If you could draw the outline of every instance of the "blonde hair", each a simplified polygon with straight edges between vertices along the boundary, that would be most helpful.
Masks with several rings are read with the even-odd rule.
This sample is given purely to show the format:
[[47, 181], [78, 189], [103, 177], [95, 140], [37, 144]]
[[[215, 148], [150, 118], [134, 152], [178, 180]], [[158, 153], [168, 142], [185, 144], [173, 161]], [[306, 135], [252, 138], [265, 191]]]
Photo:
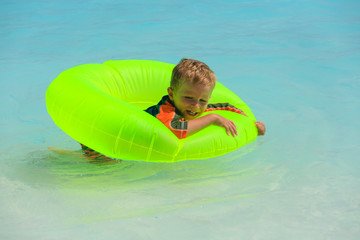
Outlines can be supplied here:
[[200, 61], [196, 60], [183, 58], [175, 67], [172, 72], [172, 76], [170, 86], [172, 89], [176, 89], [178, 87], [186, 81], [188, 81], [194, 84], [198, 84], [214, 87], [216, 83], [216, 77], [213, 71], [204, 63]]

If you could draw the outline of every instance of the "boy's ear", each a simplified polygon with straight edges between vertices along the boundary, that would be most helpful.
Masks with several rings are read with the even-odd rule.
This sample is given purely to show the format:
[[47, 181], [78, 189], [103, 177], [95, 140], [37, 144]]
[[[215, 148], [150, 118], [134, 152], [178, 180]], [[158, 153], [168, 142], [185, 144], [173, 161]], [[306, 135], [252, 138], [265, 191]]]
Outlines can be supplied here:
[[173, 89], [170, 87], [168, 87], [167, 92], [168, 90], [168, 95], [171, 101], [173, 101]]

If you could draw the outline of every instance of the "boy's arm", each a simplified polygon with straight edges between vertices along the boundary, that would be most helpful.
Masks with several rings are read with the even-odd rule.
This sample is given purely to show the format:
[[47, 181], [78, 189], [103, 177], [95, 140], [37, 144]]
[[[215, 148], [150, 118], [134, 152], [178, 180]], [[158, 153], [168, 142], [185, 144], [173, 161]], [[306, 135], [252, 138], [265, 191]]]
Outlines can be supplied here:
[[[228, 103], [217, 103], [215, 104], [208, 104], [207, 109], [205, 112], [217, 110], [225, 110], [234, 112], [247, 116], [243, 111], [239, 109]], [[261, 122], [255, 122], [255, 124], [258, 130], [258, 135], [264, 135], [266, 130], [265, 128], [265, 124]]]
[[217, 114], [211, 113], [209, 114], [204, 116], [196, 119], [190, 120], [188, 122], [188, 131], [187, 136], [191, 135], [196, 132], [212, 124], [214, 124], [225, 128], [228, 135], [232, 135], [234, 137], [239, 134], [237, 134], [236, 126], [233, 121], [225, 118]]

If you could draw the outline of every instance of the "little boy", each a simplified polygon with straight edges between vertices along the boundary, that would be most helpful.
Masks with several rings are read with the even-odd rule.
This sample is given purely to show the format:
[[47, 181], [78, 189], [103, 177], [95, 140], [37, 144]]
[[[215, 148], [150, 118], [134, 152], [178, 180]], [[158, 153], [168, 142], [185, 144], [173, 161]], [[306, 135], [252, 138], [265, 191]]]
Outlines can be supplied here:
[[[196, 60], [188, 59], [182, 59], [178, 65], [173, 70], [171, 83], [168, 89], [168, 95], [164, 96], [158, 104], [147, 109], [145, 111], [156, 117], [180, 139], [189, 136], [198, 131], [212, 124], [214, 124], [225, 128], [228, 135], [236, 136], [237, 132], [234, 122], [219, 115], [213, 113], [200, 117], [203, 112], [215, 110], [226, 110], [235, 112], [247, 116], [244, 112], [227, 103], [208, 104], [216, 82], [216, 77], [212, 70], [204, 63]], [[96, 160], [107, 160], [111, 159], [82, 144], [80, 144], [85, 155]], [[254, 122], [258, 130], [258, 135], [265, 135], [265, 125], [261, 122]]]
[[[167, 89], [168, 95], [164, 96], [158, 104], [147, 109], [145, 111], [156, 117], [180, 139], [189, 136], [198, 131], [212, 124], [214, 124], [225, 128], [228, 135], [237, 136], [236, 126], [233, 121], [213, 113], [200, 117], [205, 111], [220, 110], [226, 110], [236, 112], [245, 116], [244, 112], [227, 103], [208, 104], [216, 82], [216, 77], [212, 70], [204, 63], [196, 60], [188, 59], [183, 59], [173, 69], [170, 87]], [[265, 135], [265, 125], [261, 122], [254, 122], [258, 130], [258, 135]]]

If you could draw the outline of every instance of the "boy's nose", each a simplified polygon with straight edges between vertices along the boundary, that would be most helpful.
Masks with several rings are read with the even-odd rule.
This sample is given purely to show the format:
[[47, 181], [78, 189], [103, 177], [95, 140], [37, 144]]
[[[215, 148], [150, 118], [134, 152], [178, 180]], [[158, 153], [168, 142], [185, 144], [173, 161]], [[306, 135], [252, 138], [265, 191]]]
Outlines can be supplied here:
[[194, 101], [192, 105], [195, 107], [199, 107], [200, 103], [199, 105], [199, 101]]

